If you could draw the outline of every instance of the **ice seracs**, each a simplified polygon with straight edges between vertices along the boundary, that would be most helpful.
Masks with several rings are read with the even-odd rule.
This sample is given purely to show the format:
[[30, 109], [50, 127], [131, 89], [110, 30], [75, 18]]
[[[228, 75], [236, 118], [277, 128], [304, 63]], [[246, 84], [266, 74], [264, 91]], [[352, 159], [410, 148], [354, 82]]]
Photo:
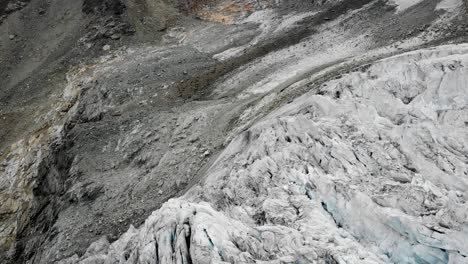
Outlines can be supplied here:
[[466, 226], [468, 219], [467, 189], [468, 183], [468, 95], [468, 45], [451, 45], [416, 51], [385, 59], [325, 83], [270, 114], [233, 140], [208, 171], [205, 181], [180, 198], [172, 199], [152, 214], [139, 229], [132, 228], [111, 245], [103, 238], [91, 246], [83, 257], [74, 256], [63, 263], [337, 263], [467, 263], [468, 249], [468, 233]]

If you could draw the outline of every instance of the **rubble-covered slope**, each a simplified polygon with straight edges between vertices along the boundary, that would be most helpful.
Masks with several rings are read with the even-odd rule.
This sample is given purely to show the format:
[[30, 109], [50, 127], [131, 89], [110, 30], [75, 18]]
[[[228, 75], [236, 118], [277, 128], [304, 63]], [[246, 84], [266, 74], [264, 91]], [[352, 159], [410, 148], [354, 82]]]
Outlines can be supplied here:
[[466, 256], [467, 111], [467, 62], [468, 20], [466, 0], [386, 1], [382, 0], [282, 1], [84, 0], [76, 1], [8, 0], [8, 5], [0, 4], [0, 76], [4, 80], [0, 87], [0, 259], [8, 263], [254, 263], [372, 263], [465, 263]]

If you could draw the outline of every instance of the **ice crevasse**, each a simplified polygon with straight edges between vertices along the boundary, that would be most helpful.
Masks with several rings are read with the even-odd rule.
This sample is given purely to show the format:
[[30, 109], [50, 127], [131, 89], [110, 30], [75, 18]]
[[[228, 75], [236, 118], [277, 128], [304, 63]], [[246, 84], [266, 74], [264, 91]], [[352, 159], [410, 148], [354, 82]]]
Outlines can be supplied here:
[[406, 53], [381, 60], [324, 83], [272, 112], [233, 140], [209, 169], [203, 182], [181, 197], [169, 200], [137, 229], [132, 227], [115, 242], [109, 243], [105, 237], [93, 243], [82, 257], [73, 256], [62, 263], [454, 263], [468, 263], [468, 44], [443, 46]]

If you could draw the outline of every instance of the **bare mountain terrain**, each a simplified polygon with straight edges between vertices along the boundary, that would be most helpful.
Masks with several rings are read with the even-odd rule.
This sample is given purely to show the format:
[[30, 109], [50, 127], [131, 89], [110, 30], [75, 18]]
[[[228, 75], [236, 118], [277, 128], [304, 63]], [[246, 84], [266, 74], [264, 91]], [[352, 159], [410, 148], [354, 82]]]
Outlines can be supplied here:
[[468, 2], [464, 0], [269, 0], [0, 0], [0, 263], [378, 263], [468, 263]]

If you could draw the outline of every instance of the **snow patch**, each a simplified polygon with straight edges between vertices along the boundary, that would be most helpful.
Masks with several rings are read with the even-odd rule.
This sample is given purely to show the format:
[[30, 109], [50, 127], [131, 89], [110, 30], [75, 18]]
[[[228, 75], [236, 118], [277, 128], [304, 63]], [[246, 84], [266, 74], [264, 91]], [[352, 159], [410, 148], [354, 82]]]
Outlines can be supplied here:
[[436, 6], [436, 10], [445, 10], [449, 12], [454, 12], [458, 10], [463, 4], [463, 1], [461, 0], [443, 0]]
[[402, 12], [411, 7], [423, 1], [424, 0], [392, 0], [391, 2], [396, 5], [397, 5], [397, 13]]

